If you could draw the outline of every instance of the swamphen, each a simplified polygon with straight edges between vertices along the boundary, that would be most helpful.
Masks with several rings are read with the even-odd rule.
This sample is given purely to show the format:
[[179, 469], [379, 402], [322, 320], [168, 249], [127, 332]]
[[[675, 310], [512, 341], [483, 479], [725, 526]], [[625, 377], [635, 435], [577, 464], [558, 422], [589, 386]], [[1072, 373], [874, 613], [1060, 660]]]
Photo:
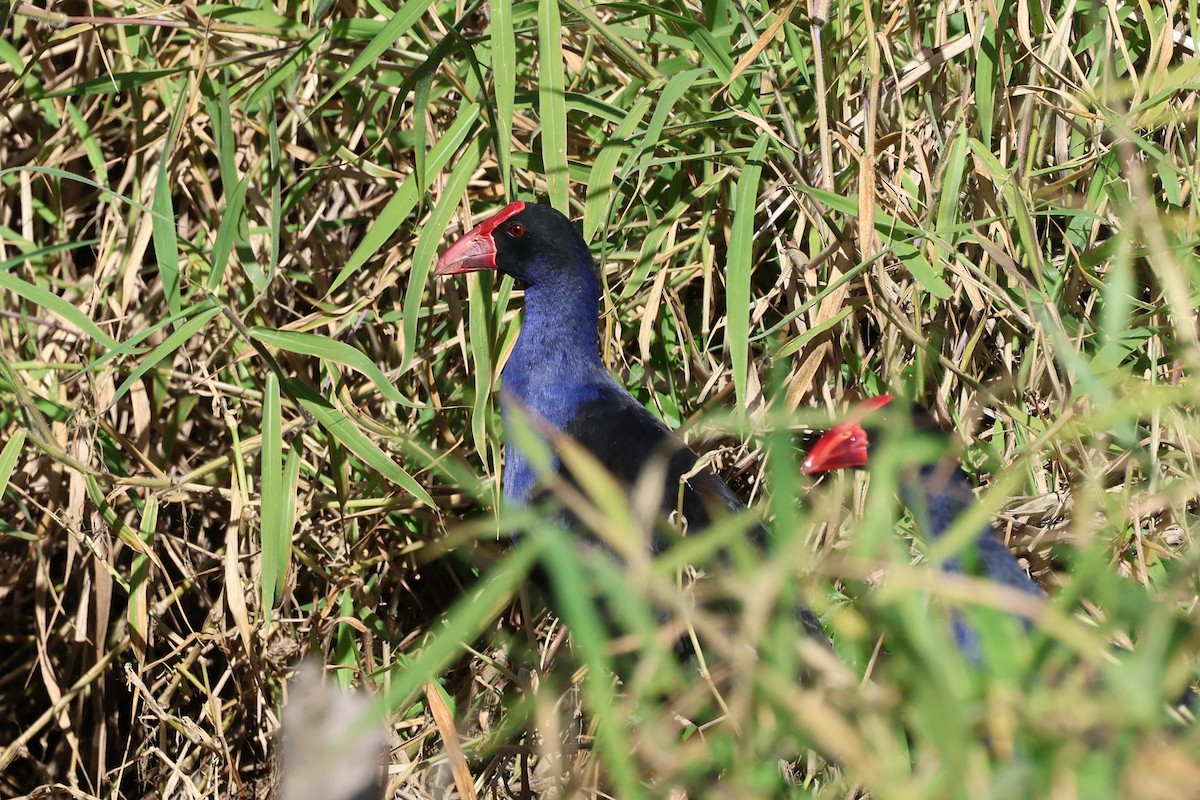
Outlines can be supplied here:
[[[868, 466], [872, 449], [888, 435], [889, 429], [904, 434], [945, 436], [926, 410], [913, 403], [911, 420], [897, 420], [892, 395], [882, 395], [864, 401], [841, 423], [835, 426], [815, 443], [801, 468], [810, 475], [846, 468], [862, 468]], [[922, 465], [900, 476], [900, 491], [906, 503], [918, 513], [918, 521], [927, 524], [929, 534], [936, 540], [944, 535], [975, 500], [970, 482], [958, 462], [943, 459], [937, 463]], [[983, 576], [1033, 596], [1046, 597], [1045, 592], [1032, 580], [989, 523], [975, 537], [977, 565]], [[957, 614], [954, 619], [955, 640], [961, 651], [974, 659], [980, 656], [978, 636]], [[951, 573], [963, 573], [959, 558], [943, 561], [942, 570]]]
[[[434, 274], [447, 275], [494, 269], [510, 275], [525, 287], [525, 316], [520, 335], [502, 374], [501, 410], [506, 433], [503, 493], [509, 503], [530, 504], [545, 495], [530, 460], [514, 443], [512, 428], [518, 410], [541, 431], [553, 449], [554, 433], [562, 433], [579, 444], [624, 485], [633, 488], [649, 465], [657, 463], [664, 474], [660, 507], [664, 517], [680, 512], [690, 532], [705, 528], [716, 515], [741, 512], [746, 507], [709, 466], [697, 466], [698, 456], [618, 383], [601, 361], [598, 338], [600, 283], [588, 246], [569, 219], [552, 207], [515, 201], [467, 233], [441, 255]], [[799, 613], [808, 633], [824, 640], [824, 630], [810, 610]], [[765, 541], [766, 530], [757, 522], [750, 533], [758, 545]], [[561, 477], [574, 484], [570, 471], [556, 460], [553, 467]], [[650, 549], [657, 551], [666, 544], [661, 537], [653, 536]], [[579, 527], [578, 521], [564, 514], [562, 522]]]

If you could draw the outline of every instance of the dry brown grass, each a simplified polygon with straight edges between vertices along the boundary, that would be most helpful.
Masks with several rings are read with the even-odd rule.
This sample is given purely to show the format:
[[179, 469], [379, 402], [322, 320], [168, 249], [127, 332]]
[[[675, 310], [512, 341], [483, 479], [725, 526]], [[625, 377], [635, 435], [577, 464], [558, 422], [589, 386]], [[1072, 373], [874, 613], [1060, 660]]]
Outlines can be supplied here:
[[[1200, 783], [1197, 733], [1175, 729], [1158, 708], [1194, 675], [1197, 460], [1197, 158], [1194, 20], [1187, 4], [838, 5], [818, 27], [799, 5], [584, 6], [564, 0], [561, 32], [547, 25], [547, 3], [433, 3], [361, 65], [384, 20], [345, 2], [264, 9], [95, 3], [87, 11], [134, 25], [59, 19], [83, 4], [1, 7], [0, 141], [0, 429], [12, 466], [0, 504], [0, 796], [266, 797], [285, 679], [301, 652], [319, 655], [339, 684], [377, 686], [388, 699], [394, 797], [440, 797], [467, 773], [481, 797], [618, 796], [687, 786], [691, 797], [814, 796], [1183, 797]], [[619, 700], [603, 701], [587, 634], [567, 659], [562, 625], [504, 590], [473, 607], [469, 592], [514, 561], [493, 540], [500, 438], [489, 395], [516, 318], [507, 283], [431, 284], [428, 274], [440, 243], [512, 193], [573, 199], [610, 288], [602, 323], [606, 362], [669, 421], [712, 435], [714, 409], [748, 407], [755, 437], [722, 451], [723, 472], [787, 525], [774, 563], [742, 566], [721, 591], [770, 597], [724, 645], [732, 683], [723, 719], [704, 728], [712, 701], [702, 685], [646, 655]], [[1043, 583], [1067, 596], [1011, 662], [938, 667], [920, 590], [928, 574], [896, 565], [892, 516], [856, 519], [828, 495], [796, 513], [788, 437], [852, 395], [907, 390], [970, 435], [965, 458]], [[817, 574], [804, 594], [824, 612], [848, 667], [808, 662], [821, 681], [801, 688], [781, 679], [800, 659], [770, 607], [790, 608], [794, 572]], [[627, 591], [641, 603], [671, 595], [662, 569]], [[802, 757], [792, 785], [780, 779], [776, 760], [818, 750], [839, 763]], [[948, 597], [1003, 604], [1005, 597], [971, 585], [941, 589]], [[1141, 658], [1108, 664], [1107, 639], [1136, 641]], [[562, 43], [563, 65], [537, 62], [541, 42]], [[461, 749], [434, 716], [440, 700], [457, 723]], [[885, 631], [893, 658], [879, 675], [872, 654]], [[885, 486], [854, 509], [878, 512], [891, 496]], [[517, 35], [509, 42], [488, 22], [508, 12]], [[759, 147], [762, 180], [738, 183]], [[335, 345], [366, 353], [384, 380]], [[761, 649], [761, 665], [738, 661], [743, 645]], [[869, 589], [884, 567], [893, 591]]]

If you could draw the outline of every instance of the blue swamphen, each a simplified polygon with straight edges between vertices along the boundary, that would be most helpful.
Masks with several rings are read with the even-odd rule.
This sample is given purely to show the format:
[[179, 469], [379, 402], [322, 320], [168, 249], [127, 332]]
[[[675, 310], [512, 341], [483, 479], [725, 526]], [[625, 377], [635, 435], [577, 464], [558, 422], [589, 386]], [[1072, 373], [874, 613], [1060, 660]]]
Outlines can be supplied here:
[[[912, 404], [910, 419], [897, 419], [892, 395], [882, 395], [863, 401], [845, 420], [828, 431], [811, 449], [802, 466], [804, 472], [811, 475], [847, 468], [864, 468], [869, 466], [872, 449], [891, 432], [901, 435], [930, 435], [944, 437], [944, 433], [924, 409]], [[940, 539], [975, 501], [971, 485], [957, 460], [944, 458], [936, 462], [907, 469], [900, 475], [899, 486], [903, 499], [916, 513], [918, 522], [933, 539]], [[1038, 598], [1046, 596], [1004, 544], [989, 522], [977, 534], [973, 543], [978, 572], [984, 577]], [[972, 657], [979, 657], [978, 635], [956, 614], [954, 621], [955, 640], [961, 651]], [[960, 559], [955, 557], [943, 561], [942, 568], [947, 573], [963, 573]]]
[[[525, 417], [553, 450], [560, 434], [572, 439], [626, 487], [634, 487], [644, 475], [662, 482], [660, 510], [664, 519], [674, 514], [685, 519], [688, 532], [704, 528], [718, 515], [742, 512], [745, 506], [718, 475], [637, 400], [609, 372], [600, 358], [598, 331], [601, 286], [589, 247], [571, 222], [556, 209], [532, 203], [513, 202], [463, 236], [441, 255], [434, 274], [447, 275], [494, 269], [512, 276], [524, 289], [524, 320], [518, 340], [503, 371], [500, 403], [506, 434], [503, 494], [509, 503], [531, 504], [546, 494], [526, 453], [514, 443], [513, 429], [519, 416]], [[815, 616], [805, 608], [800, 617], [806, 631], [824, 640], [824, 632]], [[569, 470], [556, 456], [552, 467], [558, 476], [575, 483]], [[765, 541], [766, 531], [756, 522], [750, 534], [758, 545]], [[652, 536], [650, 546], [655, 552], [666, 545], [662, 536]], [[579, 528], [581, 524], [570, 515], [559, 515], [564, 524]]]

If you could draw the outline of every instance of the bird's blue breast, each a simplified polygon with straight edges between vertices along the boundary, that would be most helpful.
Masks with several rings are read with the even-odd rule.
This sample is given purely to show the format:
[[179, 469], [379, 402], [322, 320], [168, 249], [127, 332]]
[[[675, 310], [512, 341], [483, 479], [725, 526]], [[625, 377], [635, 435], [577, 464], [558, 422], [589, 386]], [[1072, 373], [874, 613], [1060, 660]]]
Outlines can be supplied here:
[[[523, 411], [535, 429], [563, 430], [582, 406], [609, 391], [616, 393], [622, 391], [600, 361], [597, 330], [599, 287], [589, 253], [583, 247], [575, 263], [536, 263], [530, 266], [542, 276], [526, 288], [524, 325], [503, 373], [501, 407], [505, 430], [505, 454], [504, 495], [508, 502], [525, 503], [530, 497], [538, 480], [532, 465], [514, 442], [513, 425], [519, 425], [517, 410]], [[554, 456], [551, 467], [557, 471], [558, 463]]]
[[[509, 502], [523, 503], [528, 500], [537, 482], [537, 476], [532, 464], [516, 443], [518, 437], [513, 437], [513, 427], [522, 423], [522, 416], [544, 440], [546, 430], [559, 431], [565, 429], [579, 408], [620, 389], [607, 371], [561, 358], [559, 353], [521, 353], [518, 348], [504, 371], [501, 398], [501, 410], [505, 431], [505, 470], [503, 482], [504, 495]], [[551, 469], [558, 470], [559, 462], [552, 448]]]

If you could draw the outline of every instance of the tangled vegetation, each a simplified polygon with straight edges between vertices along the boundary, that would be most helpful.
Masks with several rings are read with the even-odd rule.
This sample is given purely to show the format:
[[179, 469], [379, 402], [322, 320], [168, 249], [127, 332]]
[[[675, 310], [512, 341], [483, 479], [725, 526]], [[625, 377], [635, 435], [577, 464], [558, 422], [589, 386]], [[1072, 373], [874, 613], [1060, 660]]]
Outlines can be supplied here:
[[[337, 685], [368, 689], [388, 727], [388, 797], [1180, 798], [1200, 787], [1200, 732], [1173, 703], [1196, 678], [1196, 505], [1200, 482], [1195, 373], [1200, 370], [1196, 8], [1194, 3], [961, 3], [446, 1], [155, 6], [102, 0], [89, 4], [0, 4], [0, 766], [2, 797], [266, 798], [276, 783], [279, 708], [298, 657], [312, 653]], [[498, 507], [502, 439], [492, 391], [519, 324], [517, 287], [496, 275], [434, 282], [435, 255], [453, 236], [512, 198], [550, 202], [579, 220], [607, 287], [600, 329], [604, 360], [645, 405], [711, 451], [719, 470], [770, 522], [772, 557], [744, 553], [722, 567], [710, 555], [745, 531], [736, 519], [651, 561], [622, 564], [582, 556], [547, 522]], [[854, 398], [887, 391], [918, 397], [957, 435], [983, 501], [1052, 599], [1028, 632], [1002, 612], [1013, 598], [983, 581], [945, 581], [913, 554], [888, 468], [815, 488], [797, 469], [806, 437]], [[683, 565], [705, 568], [707, 591], [735, 602], [737, 625], [692, 615], [707, 645], [697, 662], [675, 660], [669, 623], [688, 616]], [[982, 660], [957, 655], [945, 621], [961, 606], [985, 635]], [[799, 636], [791, 608], [813, 605], [833, 637], [837, 658]], [[551, 602], [523, 587], [537, 564], [561, 589]], [[500, 533], [530, 530], [515, 548]], [[614, 609], [615, 635], [595, 608]]]

